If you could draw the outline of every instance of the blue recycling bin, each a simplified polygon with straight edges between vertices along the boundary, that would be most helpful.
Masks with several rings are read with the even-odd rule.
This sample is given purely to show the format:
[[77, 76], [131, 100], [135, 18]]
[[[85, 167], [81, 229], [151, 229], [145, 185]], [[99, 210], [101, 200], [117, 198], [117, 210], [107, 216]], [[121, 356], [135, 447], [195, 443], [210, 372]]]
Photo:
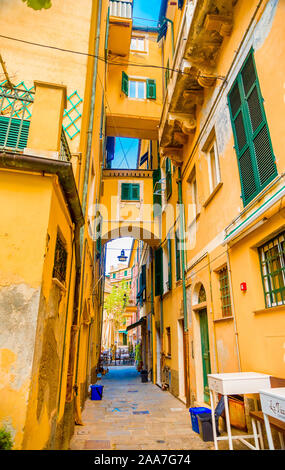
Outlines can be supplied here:
[[103, 387], [105, 386], [99, 385], [91, 385], [91, 400], [102, 400], [103, 392]]
[[197, 415], [200, 414], [204, 413], [211, 414], [211, 409], [204, 407], [192, 407], [194, 408], [189, 408], [190, 415], [191, 417], [192, 427], [193, 431], [200, 434], [199, 427], [198, 418], [197, 420]]

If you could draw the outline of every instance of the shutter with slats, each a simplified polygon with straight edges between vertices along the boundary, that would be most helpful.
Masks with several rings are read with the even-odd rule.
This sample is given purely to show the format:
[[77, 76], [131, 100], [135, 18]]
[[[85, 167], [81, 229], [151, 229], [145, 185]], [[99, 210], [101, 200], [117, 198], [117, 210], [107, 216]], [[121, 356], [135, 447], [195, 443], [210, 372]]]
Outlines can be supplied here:
[[159, 169], [153, 170], [153, 213], [154, 217], [157, 216], [161, 214], [161, 182], [160, 184], [161, 176], [161, 172], [160, 167]]
[[[30, 124], [30, 121], [26, 120], [22, 120], [17, 118], [9, 118], [4, 116], [0, 116], [0, 146], [4, 146], [9, 148], [13, 148], [24, 149], [27, 145], [28, 136]], [[10, 122], [10, 127], [8, 126]]]
[[122, 81], [121, 88], [123, 92], [126, 96], [128, 96], [129, 84], [129, 79], [127, 74], [123, 71], [122, 72]]
[[162, 248], [158, 248], [155, 252], [155, 296], [162, 295], [163, 291], [163, 265]]
[[168, 200], [172, 193], [172, 181], [171, 168], [171, 164], [169, 158], [167, 158], [166, 161], [166, 196]]
[[121, 200], [130, 200], [130, 184], [128, 183], [122, 183], [121, 188]]
[[147, 87], [147, 99], [156, 99], [156, 81], [152, 79], [147, 79], [146, 83]]
[[176, 279], [177, 281], [181, 279], [181, 271], [180, 254], [179, 239], [178, 232], [175, 232], [175, 248], [176, 266]]
[[168, 256], [168, 287], [170, 291], [172, 288], [172, 254], [171, 245], [171, 241], [170, 237], [167, 238]]
[[131, 200], [138, 201], [140, 198], [140, 185], [138, 184], [132, 184], [131, 187]]
[[277, 171], [262, 98], [252, 52], [251, 52], [246, 60], [244, 65], [236, 80], [228, 97], [232, 124], [235, 142], [235, 147], [237, 155], [241, 182], [242, 193], [244, 205], [248, 204], [277, 174]]

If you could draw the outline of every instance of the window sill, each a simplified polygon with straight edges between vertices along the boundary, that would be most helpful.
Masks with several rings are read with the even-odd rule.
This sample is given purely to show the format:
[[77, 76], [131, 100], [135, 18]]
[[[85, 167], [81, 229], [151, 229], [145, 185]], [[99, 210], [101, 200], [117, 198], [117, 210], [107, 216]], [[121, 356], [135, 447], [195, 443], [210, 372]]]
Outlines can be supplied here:
[[171, 355], [168, 354], [166, 355], [165, 356], [166, 359], [171, 359]]
[[254, 314], [273, 313], [277, 313], [280, 312], [284, 313], [285, 309], [285, 305], [280, 305], [276, 306], [268, 307], [266, 308], [253, 311]]
[[182, 280], [180, 279], [181, 280], [177, 280], [176, 283], [176, 287], [178, 287], [182, 285]]
[[59, 287], [62, 291], [66, 292], [66, 288], [64, 284], [56, 278], [53, 277], [52, 280], [53, 283]]
[[223, 185], [223, 183], [221, 182], [217, 184], [217, 185], [206, 200], [203, 205], [204, 208], [208, 205], [217, 193], [219, 190]]
[[219, 322], [221, 322], [229, 320], [233, 320], [234, 318], [233, 316], [230, 316], [226, 317], [221, 317], [213, 320], [214, 323]]

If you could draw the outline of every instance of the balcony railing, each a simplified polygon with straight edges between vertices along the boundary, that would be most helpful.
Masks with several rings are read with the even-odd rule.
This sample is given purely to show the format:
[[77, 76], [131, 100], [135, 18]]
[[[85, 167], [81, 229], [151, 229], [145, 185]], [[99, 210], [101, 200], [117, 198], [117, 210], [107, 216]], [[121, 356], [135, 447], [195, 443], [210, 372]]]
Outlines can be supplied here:
[[[28, 138], [35, 92], [33, 89], [27, 89], [23, 83], [23, 82], [16, 87], [12, 88], [5, 87], [6, 82], [0, 83], [0, 149], [15, 150], [13, 151], [22, 152], [27, 146]], [[70, 161], [71, 155], [64, 129], [62, 127], [59, 160], [66, 161]]]
[[132, 2], [128, 1], [127, 1], [110, 0], [109, 5], [110, 9], [109, 14], [111, 16], [131, 19], [132, 17]]
[[14, 88], [9, 88], [5, 87], [5, 81], [0, 86], [0, 148], [5, 149], [13, 149], [21, 152], [27, 145], [28, 136], [32, 111], [32, 107], [34, 100], [34, 92], [24, 87], [22, 83]]
[[59, 156], [59, 160], [66, 161], [70, 161], [71, 159], [71, 155], [65, 132], [63, 128], [62, 129], [61, 138], [60, 151]]

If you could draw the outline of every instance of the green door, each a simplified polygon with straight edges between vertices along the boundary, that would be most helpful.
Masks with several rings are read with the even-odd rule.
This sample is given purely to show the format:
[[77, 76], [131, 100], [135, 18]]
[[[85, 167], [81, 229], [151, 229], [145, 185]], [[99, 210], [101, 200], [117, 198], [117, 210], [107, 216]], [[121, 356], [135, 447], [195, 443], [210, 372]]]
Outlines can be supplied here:
[[202, 354], [203, 375], [204, 391], [204, 401], [209, 404], [209, 394], [208, 379], [207, 375], [211, 373], [210, 354], [209, 345], [208, 322], [207, 313], [207, 309], [203, 309], [199, 312], [200, 320], [201, 346]]

